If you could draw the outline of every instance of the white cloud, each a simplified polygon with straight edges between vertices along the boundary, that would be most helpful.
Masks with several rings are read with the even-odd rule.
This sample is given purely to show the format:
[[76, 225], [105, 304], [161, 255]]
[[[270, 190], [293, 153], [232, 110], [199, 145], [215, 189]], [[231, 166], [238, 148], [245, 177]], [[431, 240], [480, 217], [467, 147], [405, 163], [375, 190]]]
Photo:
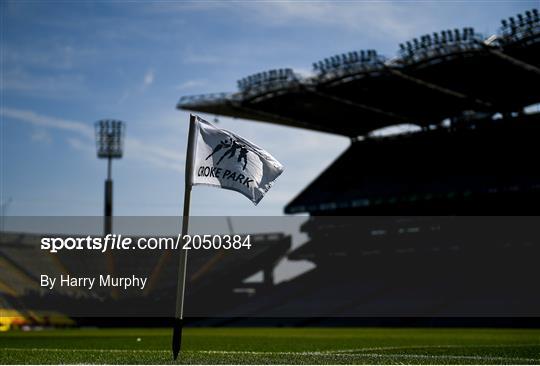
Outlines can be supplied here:
[[145, 73], [143, 77], [142, 82], [138, 85], [133, 85], [130, 87], [125, 89], [120, 97], [117, 102], [119, 104], [123, 103], [133, 95], [139, 93], [144, 93], [148, 87], [154, 83], [155, 79], [155, 71], [152, 69], [148, 69]]
[[205, 80], [200, 79], [197, 79], [193, 80], [188, 80], [178, 85], [177, 85], [175, 89], [180, 90], [187, 90], [199, 87], [205, 86], [209, 83]]
[[146, 89], [146, 88], [152, 84], [153, 84], [155, 78], [155, 74], [153, 69], [150, 69], [145, 73], [142, 86], [142, 90]]
[[19, 93], [26, 95], [34, 95], [47, 98], [65, 98], [83, 93], [86, 89], [85, 79], [83, 75], [79, 74], [72, 74], [54, 73], [42, 74], [30, 73], [17, 66], [18, 67], [8, 68], [6, 66], [0, 85], [0, 89], [3, 91]]
[[78, 150], [85, 153], [86, 154], [91, 155], [95, 154], [95, 146], [88, 141], [86, 140], [82, 140], [78, 138], [74, 137], [68, 137], [66, 140], [69, 146], [71, 146], [73, 149]]
[[29, 110], [24, 110], [14, 109], [6, 107], [0, 110], [0, 116], [13, 119], [32, 124], [32, 125], [36, 126], [63, 130], [76, 133], [90, 139], [94, 138], [94, 129], [89, 125], [82, 122], [58, 118], [49, 116], [41, 115]]
[[16, 45], [8, 44], [3, 48], [4, 57], [1, 61], [8, 66], [21, 66], [27, 69], [32, 68], [36, 68], [52, 70], [68, 71], [81, 68], [81, 64], [88, 65], [99, 56], [97, 48], [80, 46], [82, 45], [72, 46], [69, 41], [63, 42], [53, 41], [44, 38], [35, 40], [30, 44], [25, 43]]
[[41, 129], [37, 130], [35, 130], [31, 135], [31, 140], [35, 142], [45, 143], [43, 144], [50, 145], [52, 142], [52, 138], [50, 134], [45, 130]]
[[[80, 151], [90, 152], [94, 153], [95, 149], [94, 140], [94, 128], [90, 124], [78, 121], [63, 119], [39, 114], [29, 110], [23, 110], [8, 108], [1, 108], [0, 113], [1, 117], [15, 120], [43, 128], [62, 130], [68, 132], [72, 133], [76, 136], [69, 136], [67, 139], [69, 146]], [[184, 154], [176, 150], [133, 137], [126, 137], [125, 144], [129, 151], [129, 157], [140, 161], [144, 161], [158, 167], [178, 171], [183, 171], [184, 161]]]
[[198, 53], [193, 53], [189, 52], [183, 56], [182, 61], [187, 64], [195, 64], [199, 65], [204, 64], [212, 65], [219, 64], [227, 63], [227, 59], [222, 57], [213, 55]]
[[255, 6], [247, 5], [258, 14], [250, 17], [260, 22], [264, 19], [265, 24], [281, 25], [301, 22], [309, 25], [338, 27], [343, 29], [373, 33], [380, 33], [385, 36], [393, 36], [406, 37], [415, 34], [423, 22], [419, 21], [423, 15], [418, 12], [418, 8], [406, 4], [383, 2], [328, 2], [324, 1], [310, 2], [289, 1], [259, 2]]

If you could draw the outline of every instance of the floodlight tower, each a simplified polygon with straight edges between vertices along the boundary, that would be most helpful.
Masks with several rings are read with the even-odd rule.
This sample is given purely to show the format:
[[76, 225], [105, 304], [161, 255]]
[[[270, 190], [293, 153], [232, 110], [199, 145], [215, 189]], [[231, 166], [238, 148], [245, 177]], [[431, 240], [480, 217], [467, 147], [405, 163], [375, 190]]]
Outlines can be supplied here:
[[111, 234], [112, 232], [112, 207], [113, 185], [111, 176], [112, 172], [112, 159], [118, 159], [122, 157], [123, 151], [123, 141], [125, 130], [125, 123], [118, 120], [101, 120], [95, 123], [96, 145], [98, 158], [105, 158], [108, 160], [107, 175], [107, 179], [105, 180], [104, 201], [104, 235]]

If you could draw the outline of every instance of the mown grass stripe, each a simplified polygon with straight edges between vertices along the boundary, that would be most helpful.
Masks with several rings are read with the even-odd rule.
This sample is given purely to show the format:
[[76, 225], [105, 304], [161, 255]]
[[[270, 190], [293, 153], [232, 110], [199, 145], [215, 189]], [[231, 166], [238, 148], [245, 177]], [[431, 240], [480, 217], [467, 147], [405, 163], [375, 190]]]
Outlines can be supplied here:
[[[347, 357], [352, 358], [356, 357], [379, 358], [398, 358], [421, 359], [445, 359], [464, 360], [487, 361], [522, 362], [539, 362], [540, 358], [532, 358], [493, 356], [463, 355], [437, 355], [415, 354], [375, 353], [357, 353], [368, 349], [357, 349], [355, 353], [348, 350], [319, 351], [285, 352], [261, 351], [236, 351], [214, 350], [187, 350], [182, 352], [189, 355], [196, 354], [234, 354], [257, 355], [262, 356], [266, 355], [271, 356], [311, 356], [334, 357]], [[159, 354], [170, 353], [170, 350], [141, 350], [119, 349], [73, 349], [51, 348], [1, 348], [6, 351], [22, 351], [60, 352], [70, 352], [74, 353], [81, 352], [110, 353], [138, 353]], [[435, 348], [427, 346], [421, 347], [409, 347], [413, 349]], [[451, 348], [447, 346], [437, 346], [437, 348]], [[454, 345], [450, 347], [458, 347]]]

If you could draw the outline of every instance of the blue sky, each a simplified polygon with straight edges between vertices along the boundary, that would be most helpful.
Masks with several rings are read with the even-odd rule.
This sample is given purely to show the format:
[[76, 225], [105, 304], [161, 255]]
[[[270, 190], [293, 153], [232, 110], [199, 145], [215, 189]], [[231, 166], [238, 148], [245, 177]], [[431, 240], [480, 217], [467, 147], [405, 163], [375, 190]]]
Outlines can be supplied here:
[[[92, 123], [103, 118], [116, 118], [127, 122], [125, 157], [113, 164], [115, 215], [181, 215], [183, 191], [183, 170], [188, 114], [174, 109], [178, 99], [184, 95], [235, 90], [237, 80], [249, 74], [273, 68], [290, 67], [301, 73], [309, 73], [312, 62], [337, 53], [370, 48], [388, 57], [394, 57], [399, 43], [413, 37], [442, 29], [469, 26], [487, 35], [495, 33], [501, 19], [538, 6], [538, 1], [489, 2], [485, 1], [309, 2], [264, 1], [254, 2], [152, 2], [2, 1], [1, 104], [1, 202], [11, 199], [7, 215], [101, 215], [103, 208], [103, 185], [107, 163], [96, 158]], [[256, 122], [220, 118], [219, 126], [231, 130], [265, 148], [286, 166], [286, 170], [257, 208], [247, 199], [233, 192], [204, 187], [195, 187], [192, 198], [192, 215], [282, 215], [284, 206], [310, 182], [349, 145], [346, 138]]]

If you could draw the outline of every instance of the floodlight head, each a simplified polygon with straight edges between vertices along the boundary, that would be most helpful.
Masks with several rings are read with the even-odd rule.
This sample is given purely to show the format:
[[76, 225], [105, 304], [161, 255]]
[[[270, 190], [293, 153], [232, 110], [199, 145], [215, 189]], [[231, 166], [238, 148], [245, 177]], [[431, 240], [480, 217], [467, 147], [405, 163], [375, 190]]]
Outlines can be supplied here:
[[125, 131], [125, 123], [118, 120], [101, 120], [95, 123], [96, 142], [97, 154], [98, 158], [121, 158], [123, 154], [123, 139]]
[[446, 33], [443, 31], [441, 31], [441, 42], [442, 44], [446, 44], [447, 38]]
[[461, 41], [461, 34], [459, 29], [454, 29], [454, 38], [456, 42], [457, 42]]

